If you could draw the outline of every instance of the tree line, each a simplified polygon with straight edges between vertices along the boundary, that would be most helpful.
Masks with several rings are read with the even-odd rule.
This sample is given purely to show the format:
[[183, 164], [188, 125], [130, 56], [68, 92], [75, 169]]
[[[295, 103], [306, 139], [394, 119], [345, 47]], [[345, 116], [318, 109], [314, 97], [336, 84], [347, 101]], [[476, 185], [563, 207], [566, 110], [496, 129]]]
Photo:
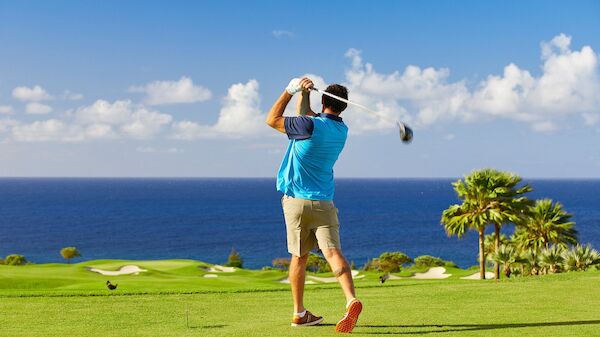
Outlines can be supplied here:
[[[525, 196], [533, 190], [529, 184], [522, 184], [522, 179], [518, 175], [493, 169], [484, 169], [475, 171], [451, 184], [462, 203], [452, 205], [442, 212], [441, 223], [449, 236], [455, 235], [461, 238], [469, 229], [478, 232], [480, 278], [485, 280], [486, 260], [494, 262], [494, 277], [500, 279], [500, 266], [506, 278], [515, 274], [534, 275], [564, 271], [583, 270], [600, 263], [600, 254], [589, 245], [583, 246], [578, 243], [577, 232], [571, 214], [565, 211], [561, 203], [549, 199], [531, 200]], [[500, 231], [509, 224], [515, 224], [515, 232], [508, 238]], [[493, 227], [494, 233], [486, 236], [485, 232], [488, 227]]]

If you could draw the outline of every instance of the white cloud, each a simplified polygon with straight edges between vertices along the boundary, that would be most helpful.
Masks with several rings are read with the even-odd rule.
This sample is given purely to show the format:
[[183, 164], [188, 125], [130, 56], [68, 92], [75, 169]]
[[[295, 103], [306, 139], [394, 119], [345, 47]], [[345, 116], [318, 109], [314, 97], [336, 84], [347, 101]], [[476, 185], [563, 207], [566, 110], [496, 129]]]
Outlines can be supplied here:
[[272, 33], [273, 36], [278, 39], [285, 38], [291, 38], [295, 36], [295, 35], [293, 32], [285, 30], [273, 30]]
[[204, 138], [213, 138], [218, 134], [209, 126], [205, 125], [201, 125], [195, 122], [184, 120], [186, 121], [182, 121], [176, 122], [172, 124], [172, 133], [171, 137], [175, 139], [184, 140], [192, 140]]
[[212, 138], [220, 136], [231, 138], [237, 138], [245, 136], [257, 135], [268, 131], [264, 121], [266, 116], [260, 108], [259, 82], [255, 80], [251, 80], [246, 83], [239, 83], [232, 85], [229, 89], [222, 108], [221, 108], [217, 122], [213, 125], [202, 125], [192, 121], [182, 121], [173, 123], [172, 137], [176, 139], [183, 139], [188, 140], [204, 138]]
[[149, 110], [145, 106], [134, 104], [129, 100], [122, 101], [118, 100], [112, 103], [102, 100], [98, 100], [91, 105], [78, 108], [67, 115], [67, 120], [51, 119], [29, 123], [16, 122], [9, 126], [10, 132], [10, 139], [17, 141], [28, 142], [56, 141], [61, 142], [79, 142], [91, 140], [114, 139], [120, 138], [147, 139], [155, 137], [162, 132], [165, 127], [171, 123], [172, 119], [171, 115]]
[[[483, 111], [491, 115], [509, 117], [522, 109], [524, 102], [524, 98], [528, 96], [535, 82], [534, 78], [527, 71], [523, 71], [512, 63], [505, 67], [503, 76], [490, 75], [480, 86], [478, 90], [474, 92], [468, 104], [471, 110], [476, 110]], [[525, 115], [522, 119], [528, 119]]]
[[139, 109], [131, 114], [131, 119], [125, 124], [121, 126], [121, 130], [127, 135], [133, 138], [142, 139], [151, 138], [160, 132], [163, 126], [170, 124], [172, 120], [172, 116], [156, 112], [152, 112], [145, 109]]
[[[470, 121], [503, 118], [528, 123], [535, 131], [550, 132], [557, 129], [555, 125], [570, 115], [580, 115], [588, 126], [594, 124], [600, 119], [600, 81], [598, 56], [590, 46], [584, 46], [578, 51], [571, 50], [571, 37], [561, 34], [541, 44], [542, 72], [538, 77], [512, 63], [507, 65], [502, 75], [490, 75], [473, 89], [469, 89], [465, 80], [453, 82], [448, 81], [449, 73], [447, 69], [422, 68], [411, 65], [406, 67], [403, 72], [384, 74], [376, 72], [371, 64], [363, 62], [359, 51], [351, 48], [346, 55], [352, 61], [352, 66], [346, 73], [346, 84], [349, 88], [351, 98], [376, 109], [390, 119], [400, 119], [421, 127], [445, 121]], [[391, 123], [383, 123], [374, 118], [356, 117], [357, 109], [349, 109], [348, 113], [356, 123], [357, 131], [389, 127]]]
[[344, 84], [348, 87], [351, 100], [355, 100], [378, 111], [384, 118], [373, 117], [358, 109], [351, 107], [344, 114], [355, 117], [348, 119], [356, 121], [351, 126], [358, 132], [374, 129], [391, 128], [395, 126], [392, 122], [398, 119], [408, 123], [415, 122], [420, 125], [426, 125], [442, 119], [451, 119], [455, 118], [468, 119], [470, 115], [463, 115], [461, 108], [469, 94], [464, 82], [448, 83], [449, 72], [447, 69], [421, 68], [417, 66], [407, 66], [402, 73], [396, 71], [389, 74], [382, 74], [375, 71], [373, 65], [369, 63], [364, 63], [358, 50], [350, 49], [345, 55], [352, 60], [352, 67], [346, 71], [346, 80]]
[[208, 100], [212, 97], [212, 93], [207, 89], [201, 86], [194, 85], [191, 78], [183, 76], [177, 81], [155, 81], [140, 87], [130, 87], [129, 92], [142, 92], [146, 94], [144, 102], [149, 105], [155, 105], [179, 103], [188, 103], [199, 102]]
[[450, 134], [446, 134], [444, 137], [444, 139], [450, 141], [455, 139], [456, 137], [456, 135], [452, 133], [448, 133]]
[[106, 139], [118, 138], [118, 135], [115, 133], [110, 125], [100, 124], [83, 125], [71, 124], [62, 120], [54, 119], [40, 121], [35, 121], [31, 123], [21, 123], [17, 122], [12, 124], [10, 129], [11, 133], [10, 139], [21, 142], [82, 142], [87, 140]]
[[82, 107], [76, 110], [75, 115], [77, 122], [82, 124], [99, 123], [111, 124], [112, 125], [124, 123], [129, 120], [133, 103], [129, 100], [118, 100], [113, 103], [111, 103], [105, 100], [98, 100], [89, 106]]
[[76, 127], [70, 126], [61, 120], [53, 119], [42, 121], [36, 121], [29, 124], [20, 124], [13, 127], [12, 130], [13, 139], [18, 141], [29, 142], [54, 141], [77, 141], [82, 140], [82, 135]]
[[16, 125], [18, 125], [18, 121], [8, 118], [4, 118], [6, 119], [0, 119], [0, 133], [7, 132], [5, 131], [9, 131]]
[[[525, 123], [538, 132], [554, 132], [561, 126], [570, 123], [579, 123], [591, 126], [600, 123], [600, 75], [597, 55], [589, 45], [576, 50], [571, 49], [571, 37], [561, 34], [541, 44], [541, 72], [536, 74], [511, 63], [505, 66], [502, 73], [489, 75], [476, 85], [470, 87], [466, 80], [451, 81], [449, 69], [408, 65], [403, 70], [384, 73], [376, 71], [373, 65], [363, 61], [360, 51], [351, 48], [345, 55], [352, 62], [341, 83], [349, 88], [350, 98], [376, 110], [384, 118], [378, 118], [351, 106], [342, 115], [353, 133], [395, 128], [393, 121], [398, 119], [418, 128], [446, 122], [469, 122], [505, 119]], [[235, 138], [273, 134], [264, 123], [266, 110], [262, 108], [258, 81], [250, 80], [245, 83], [233, 84], [229, 89], [219, 112], [217, 122], [211, 125], [192, 120], [174, 120], [172, 116], [129, 100], [101, 101], [66, 112], [61, 118], [25, 123], [8, 119], [0, 120], [0, 131], [11, 141], [79, 141], [121, 138], [152, 139], [166, 134], [170, 138], [185, 140], [212, 138]], [[190, 78], [183, 77], [177, 81], [157, 81], [130, 90], [147, 93], [146, 102], [153, 105], [172, 103], [193, 102], [209, 99], [212, 95], [207, 89], [194, 85]], [[32, 88], [19, 87], [12, 91], [14, 97], [28, 103], [24, 109], [29, 113], [48, 113], [52, 108], [37, 102], [51, 98], [40, 85]], [[308, 74], [319, 88], [325, 89], [326, 83], [322, 76]], [[313, 94], [311, 104], [314, 111], [320, 112], [320, 96]], [[0, 113], [12, 114], [12, 106], [0, 106]], [[286, 113], [295, 113], [296, 97], [287, 108]], [[76, 99], [78, 95], [65, 90], [64, 99]], [[454, 140], [454, 134], [446, 134], [444, 140]]]
[[543, 66], [543, 75], [536, 81], [529, 103], [536, 108], [543, 109], [548, 112], [567, 113], [588, 111], [594, 109], [598, 112], [600, 81], [598, 61], [598, 56], [590, 46], [583, 46], [580, 51], [571, 51], [570, 47], [571, 37], [560, 34], [547, 43], [542, 43], [544, 65]]
[[181, 149], [174, 147], [166, 148], [146, 147], [138, 147], [137, 146], [136, 151], [142, 153], [157, 153], [162, 154], [160, 153], [173, 154], [178, 154], [186, 152], [182, 149]]
[[70, 101], [80, 100], [84, 98], [84, 97], [82, 94], [73, 92], [67, 89], [67, 90], [64, 91], [62, 97], [65, 100], [72, 100]]
[[98, 123], [97, 124], [93, 124], [82, 126], [84, 135], [84, 139], [111, 139], [118, 138], [117, 134], [111, 125]]
[[265, 129], [265, 117], [260, 108], [259, 82], [255, 80], [249, 80], [246, 84], [238, 83], [231, 86], [228, 91], [228, 94], [224, 101], [224, 105], [220, 112], [218, 121], [214, 126], [215, 131], [232, 136], [241, 136], [255, 134]]
[[12, 96], [17, 99], [23, 101], [36, 101], [47, 100], [52, 99], [52, 96], [47, 93], [41, 86], [35, 85], [34, 87], [30, 88], [23, 86], [14, 88], [12, 92]]
[[150, 138], [160, 133], [163, 127], [171, 123], [173, 116], [155, 111], [151, 111], [141, 105], [137, 105], [128, 100], [118, 100], [113, 103], [108, 102], [104, 100], [97, 100], [94, 104], [77, 109], [74, 114], [77, 123], [84, 125], [96, 124], [113, 126], [120, 131], [125, 136], [140, 139]]
[[0, 105], [0, 114], [8, 115], [13, 114], [13, 110], [12, 106], [8, 105]]
[[596, 124], [600, 121], [600, 114], [587, 113], [583, 113], [582, 116], [584, 120], [585, 125], [590, 126], [592, 126]]
[[36, 102], [31, 102], [26, 105], [25, 110], [26, 114], [43, 115], [48, 114], [53, 111], [52, 107], [51, 107], [47, 105]]
[[532, 125], [533, 130], [540, 132], [552, 132], [558, 129], [558, 127], [554, 122], [550, 121], [537, 121], [539, 122], [534, 122]]

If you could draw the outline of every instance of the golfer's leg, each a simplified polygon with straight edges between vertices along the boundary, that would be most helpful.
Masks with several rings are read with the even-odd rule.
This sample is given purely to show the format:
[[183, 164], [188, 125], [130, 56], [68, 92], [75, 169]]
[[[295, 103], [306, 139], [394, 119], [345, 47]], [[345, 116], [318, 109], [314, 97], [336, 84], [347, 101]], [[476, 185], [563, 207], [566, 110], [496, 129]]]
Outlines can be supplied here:
[[303, 297], [305, 281], [305, 272], [308, 255], [308, 253], [302, 257], [292, 255], [289, 270], [289, 279], [291, 287], [292, 294], [295, 313], [299, 313], [305, 310], [303, 303]]
[[337, 278], [343, 291], [347, 301], [349, 301], [355, 297], [355, 291], [350, 267], [347, 261], [338, 248], [329, 248], [325, 249], [322, 249], [324, 256], [330, 265], [334, 274]]

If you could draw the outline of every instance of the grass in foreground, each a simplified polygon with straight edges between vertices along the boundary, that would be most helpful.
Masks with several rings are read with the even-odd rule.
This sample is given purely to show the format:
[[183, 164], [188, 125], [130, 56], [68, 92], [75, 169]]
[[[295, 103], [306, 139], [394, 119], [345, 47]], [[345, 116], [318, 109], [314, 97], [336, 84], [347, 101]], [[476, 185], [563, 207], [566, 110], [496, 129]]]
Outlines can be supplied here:
[[[0, 290], [0, 336], [205, 336], [335, 336], [333, 324], [342, 316], [344, 301], [337, 286], [321, 285], [307, 287], [306, 304], [310, 310], [325, 317], [327, 325], [307, 328], [290, 328], [291, 300], [287, 286], [266, 280], [282, 276], [266, 274], [251, 288], [245, 288], [238, 281], [255, 276], [227, 276], [239, 279], [217, 292], [185, 294], [174, 291], [170, 294], [155, 293], [120, 296], [107, 291], [85, 290], [90, 293], [67, 292], [65, 298], [53, 291], [39, 292], [32, 298], [29, 290]], [[379, 285], [374, 276], [357, 283], [359, 296], [366, 306], [353, 335], [408, 335], [461, 336], [598, 336], [600, 325], [600, 272], [593, 271], [584, 273], [572, 273], [498, 281], [471, 281], [455, 279], [429, 281], [419, 280], [401, 280]], [[169, 283], [178, 279], [171, 275], [164, 283]], [[192, 284], [182, 276], [184, 288]], [[155, 283], [161, 277], [159, 273], [151, 278]], [[6, 279], [1, 278], [0, 286], [6, 288]], [[276, 285], [261, 288], [262, 283]], [[186, 324], [186, 311], [190, 320]], [[12, 281], [19, 278], [12, 274]]]

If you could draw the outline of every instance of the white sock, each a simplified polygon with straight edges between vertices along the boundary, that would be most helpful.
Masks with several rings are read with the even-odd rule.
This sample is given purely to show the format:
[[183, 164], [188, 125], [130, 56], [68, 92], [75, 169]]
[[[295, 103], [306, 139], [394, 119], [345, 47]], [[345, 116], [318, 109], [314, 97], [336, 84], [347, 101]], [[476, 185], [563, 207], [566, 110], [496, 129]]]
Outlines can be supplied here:
[[295, 313], [295, 315], [301, 318], [305, 316], [306, 312], [306, 310], [302, 311], [304, 312], [299, 313]]
[[356, 300], [356, 298], [353, 298], [349, 300], [346, 305], [346, 310], [348, 308], [352, 301]]

